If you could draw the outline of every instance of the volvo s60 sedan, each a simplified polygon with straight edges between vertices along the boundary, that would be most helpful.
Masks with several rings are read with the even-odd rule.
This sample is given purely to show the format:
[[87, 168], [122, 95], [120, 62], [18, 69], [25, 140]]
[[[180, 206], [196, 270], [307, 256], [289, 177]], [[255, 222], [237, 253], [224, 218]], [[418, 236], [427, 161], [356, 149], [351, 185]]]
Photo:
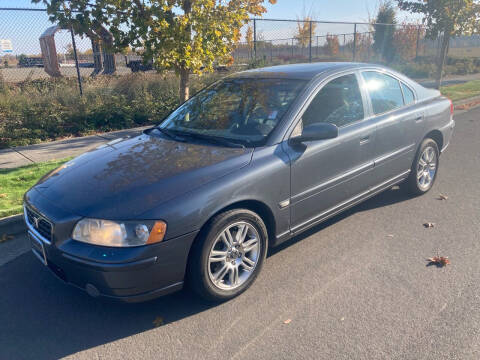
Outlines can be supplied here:
[[279, 66], [246, 71], [225, 78], [206, 88], [174, 111], [160, 124], [147, 130], [140, 136], [109, 143], [74, 159], [44, 177], [24, 197], [24, 211], [33, 253], [61, 279], [87, 291], [91, 296], [102, 296], [131, 302], [151, 299], [181, 289], [186, 283], [199, 295], [210, 301], [223, 301], [238, 295], [249, 287], [261, 271], [269, 247], [277, 245], [334, 215], [397, 184], [413, 195], [420, 195], [430, 191], [438, 172], [440, 155], [448, 146], [454, 127], [452, 102], [435, 90], [427, 89], [399, 73], [377, 65], [349, 63], [317, 63]]

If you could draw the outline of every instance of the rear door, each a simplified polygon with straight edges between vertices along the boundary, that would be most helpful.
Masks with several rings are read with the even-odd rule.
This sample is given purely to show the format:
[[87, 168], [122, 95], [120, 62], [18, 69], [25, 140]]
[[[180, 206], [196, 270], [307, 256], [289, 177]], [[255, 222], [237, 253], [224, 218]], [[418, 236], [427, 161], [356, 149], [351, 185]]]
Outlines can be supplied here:
[[332, 139], [313, 141], [295, 145], [287, 141], [282, 144], [290, 159], [291, 169], [291, 199], [290, 203], [292, 231], [296, 232], [314, 223], [335, 210], [339, 204], [357, 194], [368, 189], [371, 184], [370, 173], [373, 169], [375, 125], [372, 119], [365, 120], [365, 97], [359, 86], [360, 81], [359, 74], [355, 72], [335, 76], [320, 86], [312, 95], [291, 136], [297, 136], [301, 133], [304, 126], [320, 122], [335, 124], [339, 129], [339, 137]]
[[377, 184], [384, 182], [410, 169], [420, 136], [423, 132], [424, 122], [424, 116], [422, 108], [415, 105], [415, 93], [409, 86], [388, 72], [373, 71], [363, 71], [364, 86], [367, 92], [372, 110], [376, 123], [375, 166], [374, 179]]

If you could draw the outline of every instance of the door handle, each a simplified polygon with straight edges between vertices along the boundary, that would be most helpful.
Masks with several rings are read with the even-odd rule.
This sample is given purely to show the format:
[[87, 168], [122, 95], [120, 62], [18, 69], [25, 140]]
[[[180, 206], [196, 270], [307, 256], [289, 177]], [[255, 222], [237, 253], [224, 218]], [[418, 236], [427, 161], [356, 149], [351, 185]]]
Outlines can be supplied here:
[[421, 122], [423, 119], [423, 115], [422, 115], [420, 116], [419, 116], [415, 118], [415, 122]]
[[370, 136], [367, 136], [360, 139], [360, 145], [362, 145], [366, 144], [370, 142]]

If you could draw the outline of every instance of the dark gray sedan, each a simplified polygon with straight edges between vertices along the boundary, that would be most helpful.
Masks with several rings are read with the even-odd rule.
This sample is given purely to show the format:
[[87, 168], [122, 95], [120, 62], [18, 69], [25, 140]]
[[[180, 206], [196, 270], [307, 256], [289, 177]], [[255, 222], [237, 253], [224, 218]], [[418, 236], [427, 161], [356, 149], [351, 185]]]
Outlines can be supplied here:
[[206, 88], [173, 112], [159, 125], [146, 131], [139, 137], [112, 142], [72, 160], [46, 176], [25, 195], [25, 218], [34, 254], [60, 278], [87, 291], [91, 295], [130, 301], [146, 300], [181, 289], [186, 283], [203, 298], [216, 301], [229, 299], [246, 290], [260, 273], [269, 246], [274, 246], [342, 211], [398, 183], [413, 195], [422, 195], [430, 190], [437, 176], [440, 155], [448, 146], [454, 127], [452, 102], [436, 91], [424, 88], [401, 74], [376, 65], [345, 63], [319, 63], [281, 66], [247, 71], [228, 77]]

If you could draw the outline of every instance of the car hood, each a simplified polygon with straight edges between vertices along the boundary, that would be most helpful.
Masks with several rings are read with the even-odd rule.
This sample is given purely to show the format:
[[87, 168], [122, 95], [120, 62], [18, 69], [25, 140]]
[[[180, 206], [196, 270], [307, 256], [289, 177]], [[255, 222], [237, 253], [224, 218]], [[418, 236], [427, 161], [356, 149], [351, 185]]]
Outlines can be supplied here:
[[135, 138], [120, 141], [116, 140], [84, 154], [68, 162], [39, 181], [31, 191], [37, 191], [63, 209], [80, 216], [117, 220], [135, 219], [143, 213], [165, 202], [248, 165], [251, 160], [253, 149], [221, 147], [208, 145], [172, 141], [159, 137], [144, 134]]

